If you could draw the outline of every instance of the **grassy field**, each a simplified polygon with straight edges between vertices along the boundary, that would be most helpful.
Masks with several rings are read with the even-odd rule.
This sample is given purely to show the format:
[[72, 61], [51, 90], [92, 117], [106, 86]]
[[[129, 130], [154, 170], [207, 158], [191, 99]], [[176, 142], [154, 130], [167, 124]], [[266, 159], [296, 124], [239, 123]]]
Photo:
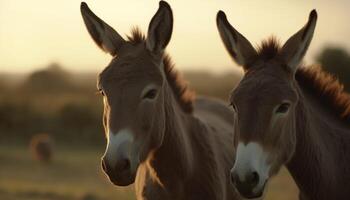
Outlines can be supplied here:
[[[54, 161], [50, 164], [45, 165], [33, 160], [26, 145], [18, 145], [0, 144], [0, 199], [3, 200], [105, 200], [120, 199], [124, 200], [135, 199], [133, 192], [133, 186], [125, 188], [117, 187], [111, 185], [101, 171], [99, 162], [103, 149], [95, 147], [69, 146], [65, 146], [55, 145], [55, 152]], [[292, 200], [297, 199], [298, 192], [287, 171], [283, 169], [278, 177], [275, 178], [270, 184], [269, 190], [266, 199], [273, 200], [277, 199]]]

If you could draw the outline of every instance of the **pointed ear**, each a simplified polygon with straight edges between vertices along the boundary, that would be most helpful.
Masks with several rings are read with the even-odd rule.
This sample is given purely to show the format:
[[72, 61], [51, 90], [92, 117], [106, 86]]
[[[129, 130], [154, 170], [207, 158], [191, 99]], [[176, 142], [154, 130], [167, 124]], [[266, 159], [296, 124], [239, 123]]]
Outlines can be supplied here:
[[247, 69], [249, 63], [253, 62], [256, 57], [257, 53], [256, 51], [249, 41], [241, 34], [235, 29], [234, 29], [228, 21], [226, 16], [224, 12], [223, 11], [219, 11], [217, 15], [216, 21], [218, 30], [222, 40], [227, 50], [235, 62], [239, 65], [243, 66], [244, 69]]
[[173, 16], [171, 8], [168, 3], [164, 1], [160, 1], [159, 4], [159, 8], [157, 12], [153, 17], [149, 25], [148, 29], [148, 33], [146, 41], [146, 46], [148, 50], [155, 53], [159, 53], [163, 51], [165, 49], [171, 38], [173, 26]]
[[104, 51], [114, 56], [118, 53], [118, 51], [123, 45], [126, 41], [111, 27], [93, 13], [85, 2], [82, 2], [80, 7], [82, 16], [85, 24], [92, 38], [97, 45]]
[[294, 72], [296, 71], [308, 48], [313, 37], [314, 31], [316, 26], [317, 18], [317, 14], [316, 10], [312, 10], [310, 13], [308, 22], [307, 23], [304, 27], [291, 37], [289, 38], [282, 48], [281, 53], [282, 58], [284, 59], [288, 67]]

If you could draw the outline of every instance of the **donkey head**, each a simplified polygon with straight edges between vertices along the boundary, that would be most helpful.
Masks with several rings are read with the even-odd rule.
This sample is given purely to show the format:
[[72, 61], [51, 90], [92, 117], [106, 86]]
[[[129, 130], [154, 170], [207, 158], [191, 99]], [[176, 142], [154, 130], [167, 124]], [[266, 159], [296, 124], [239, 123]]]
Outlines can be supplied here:
[[165, 129], [164, 90], [165, 79], [163, 69], [163, 52], [171, 38], [173, 23], [173, 17], [171, 8], [166, 2], [160, 1], [158, 10], [152, 19], [149, 25], [147, 39], [138, 30], [134, 30], [133, 36], [125, 40], [111, 27], [95, 15], [88, 7], [86, 3], [81, 3], [81, 12], [87, 29], [95, 43], [104, 51], [112, 55], [113, 57], [109, 65], [100, 73], [98, 83], [98, 89], [103, 96], [104, 110], [103, 120], [107, 142], [107, 146], [102, 161], [102, 167], [109, 178], [114, 184], [122, 186], [128, 185], [134, 182], [138, 166], [147, 159], [148, 155], [162, 144]]
[[234, 124], [235, 130], [236, 160], [231, 172], [231, 178], [234, 185], [243, 197], [248, 198], [261, 198], [269, 178], [277, 173], [281, 166], [289, 161], [294, 152], [296, 144], [295, 119], [295, 110], [299, 98], [296, 85], [295, 74], [300, 63], [307, 50], [312, 39], [317, 19], [317, 14], [314, 9], [310, 14], [307, 24], [299, 31], [294, 34], [281, 48], [273, 37], [270, 41], [265, 41], [258, 50], [254, 49], [250, 42], [234, 28], [229, 23], [224, 12], [220, 11], [217, 16], [217, 26], [224, 45], [234, 61], [244, 69], [245, 73], [243, 78], [236, 88], [232, 92], [230, 98], [230, 102], [235, 113]]

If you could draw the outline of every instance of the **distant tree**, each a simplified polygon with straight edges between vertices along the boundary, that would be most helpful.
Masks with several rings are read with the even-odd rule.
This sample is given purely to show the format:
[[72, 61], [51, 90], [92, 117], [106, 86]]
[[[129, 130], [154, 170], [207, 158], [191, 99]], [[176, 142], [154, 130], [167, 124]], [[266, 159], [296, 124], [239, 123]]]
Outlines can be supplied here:
[[58, 63], [51, 63], [47, 68], [40, 70], [36, 71], [29, 75], [20, 88], [24, 91], [38, 93], [54, 93], [61, 92], [74, 91], [75, 89], [74, 85], [71, 80], [70, 74], [64, 70], [63, 69]]
[[241, 78], [241, 75], [237, 73], [231, 72], [230, 72], [223, 74], [213, 74], [208, 72], [202, 71], [204, 72], [193, 72], [189, 71], [184, 73], [184, 77], [189, 81], [189, 85], [191, 89], [192, 89], [199, 95], [205, 95], [214, 97], [219, 98], [226, 101], [229, 97], [230, 92], [234, 86], [238, 83]]
[[348, 52], [344, 49], [340, 47], [326, 47], [317, 55], [316, 60], [321, 64], [323, 69], [338, 77], [341, 83], [344, 84], [345, 90], [350, 91], [350, 56]]
[[19, 105], [13, 102], [1, 102], [0, 107], [0, 138], [9, 137], [20, 137], [25, 138], [32, 134], [33, 132], [37, 132], [42, 130], [45, 122], [43, 117], [35, 111], [34, 111], [30, 105], [24, 104]]
[[3, 93], [7, 92], [7, 86], [5, 82], [6, 81], [4, 81], [0, 79], [0, 95]]

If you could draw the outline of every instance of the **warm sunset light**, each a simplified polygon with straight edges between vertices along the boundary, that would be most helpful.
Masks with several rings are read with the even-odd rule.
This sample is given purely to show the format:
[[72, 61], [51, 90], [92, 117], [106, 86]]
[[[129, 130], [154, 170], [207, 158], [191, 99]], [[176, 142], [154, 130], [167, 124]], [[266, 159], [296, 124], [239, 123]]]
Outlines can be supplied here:
[[334, 200], [349, 199], [350, 159], [350, 0], [111, 0], [0, 0], [0, 200], [240, 200]]
[[[279, 36], [280, 40], [284, 41], [296, 30], [303, 25], [311, 9], [316, 8], [319, 14], [319, 20], [314, 39], [306, 59], [310, 62], [321, 47], [327, 44], [340, 45], [350, 50], [350, 42], [348, 38], [350, 31], [348, 24], [350, 2], [345, 0], [329, 1], [323, 0], [301, 1], [270, 0], [266, 1], [256, 0], [243, 1], [233, 0], [170, 0], [174, 13], [174, 32], [168, 49], [180, 69], [204, 69], [216, 72], [231, 69], [233, 64], [223, 47], [216, 28], [215, 21], [216, 12], [220, 9], [225, 11], [229, 19], [240, 32], [244, 34], [253, 44], [259, 44], [260, 40], [272, 34]], [[109, 56], [105, 54], [95, 47], [83, 24], [79, 9], [80, 1], [75, 0], [49, 1], [44, 0], [28, 1], [15, 0], [11, 1], [0, 0], [0, 71], [11, 72], [28, 72], [36, 68], [40, 68], [53, 61], [58, 62], [65, 66], [69, 66], [73, 71], [98, 71], [109, 63]], [[147, 30], [148, 22], [156, 10], [158, 5], [157, 1], [133, 1], [110, 0], [100, 1], [86, 0], [89, 5], [100, 17], [111, 25], [122, 35], [128, 34], [131, 27], [136, 25], [141, 27], [143, 31]]]

